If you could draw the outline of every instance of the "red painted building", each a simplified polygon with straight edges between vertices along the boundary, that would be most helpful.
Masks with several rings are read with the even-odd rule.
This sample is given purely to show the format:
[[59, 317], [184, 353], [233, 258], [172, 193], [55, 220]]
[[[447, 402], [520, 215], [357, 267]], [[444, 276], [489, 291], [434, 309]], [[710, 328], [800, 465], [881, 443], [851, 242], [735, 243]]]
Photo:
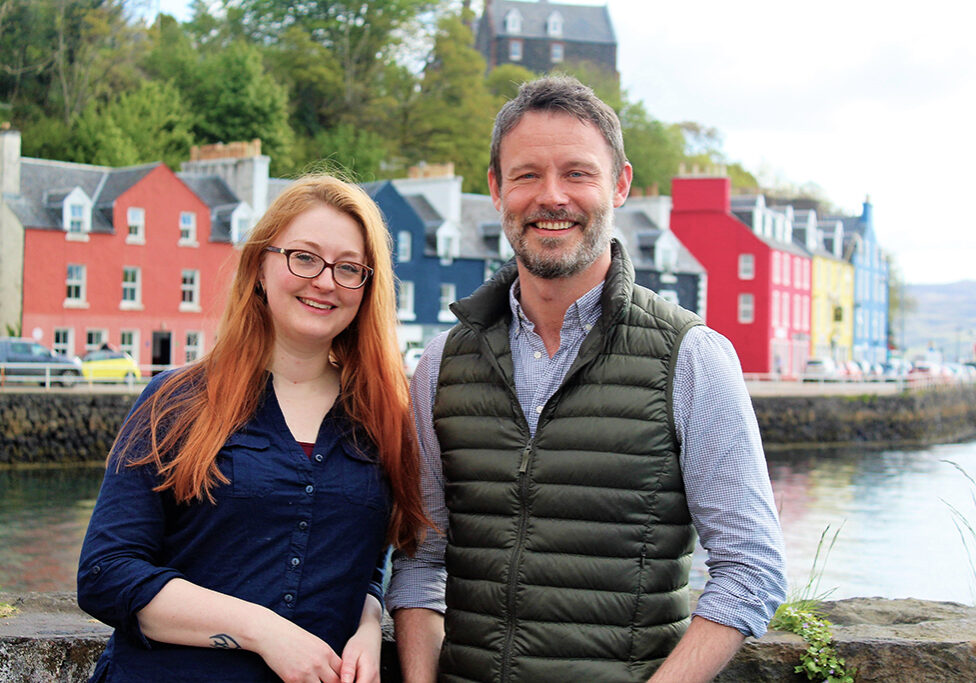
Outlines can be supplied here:
[[17, 160], [21, 193], [6, 200], [23, 234], [22, 291], [22, 334], [69, 355], [82, 355], [107, 343], [129, 352], [141, 366], [179, 364], [196, 359], [211, 346], [238, 255], [225, 228], [211, 230], [211, 207], [162, 163], [117, 169], [45, 160], [23, 158]]
[[811, 258], [804, 248], [792, 241], [792, 217], [789, 212], [766, 208], [763, 196], [732, 198], [730, 180], [726, 177], [683, 177], [673, 179], [671, 229], [707, 271], [707, 305], [709, 326], [726, 336], [734, 345], [746, 373], [775, 373], [788, 377], [802, 374], [809, 352], [811, 280]]

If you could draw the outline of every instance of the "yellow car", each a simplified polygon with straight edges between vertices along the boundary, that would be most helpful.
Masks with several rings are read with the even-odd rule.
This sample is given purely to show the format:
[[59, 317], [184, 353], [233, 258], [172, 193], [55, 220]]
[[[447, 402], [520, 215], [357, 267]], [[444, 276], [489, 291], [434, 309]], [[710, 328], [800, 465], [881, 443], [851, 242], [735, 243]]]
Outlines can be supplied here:
[[97, 350], [89, 353], [82, 358], [82, 374], [87, 380], [104, 381], [123, 381], [128, 382], [141, 379], [141, 372], [139, 366], [130, 355], [122, 351], [106, 350]]

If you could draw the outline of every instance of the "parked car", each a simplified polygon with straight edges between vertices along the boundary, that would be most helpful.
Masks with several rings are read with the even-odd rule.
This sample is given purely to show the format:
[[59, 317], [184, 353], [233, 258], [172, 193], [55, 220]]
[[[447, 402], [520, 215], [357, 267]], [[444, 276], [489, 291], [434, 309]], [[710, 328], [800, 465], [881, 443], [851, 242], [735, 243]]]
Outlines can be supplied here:
[[928, 381], [938, 383], [948, 381], [946, 372], [952, 373], [944, 369], [942, 365], [932, 361], [921, 360], [913, 362], [908, 378], [914, 382]]
[[61, 355], [30, 339], [3, 337], [0, 341], [0, 376], [4, 380], [28, 378], [34, 382], [38, 377], [42, 383], [48, 378], [59, 378], [57, 382], [63, 386], [73, 384], [76, 378], [81, 376], [81, 362], [77, 357], [71, 358]]
[[85, 378], [91, 380], [114, 381], [122, 381], [129, 382], [141, 379], [141, 372], [139, 366], [129, 354], [122, 351], [108, 350], [104, 349], [90, 352], [81, 359], [82, 372]]
[[843, 363], [839, 368], [841, 376], [847, 381], [856, 382], [862, 381], [864, 378], [864, 373], [861, 366], [858, 362], [850, 360]]
[[809, 358], [806, 362], [803, 375], [803, 381], [834, 381], [840, 378], [839, 372], [836, 363], [830, 358]]

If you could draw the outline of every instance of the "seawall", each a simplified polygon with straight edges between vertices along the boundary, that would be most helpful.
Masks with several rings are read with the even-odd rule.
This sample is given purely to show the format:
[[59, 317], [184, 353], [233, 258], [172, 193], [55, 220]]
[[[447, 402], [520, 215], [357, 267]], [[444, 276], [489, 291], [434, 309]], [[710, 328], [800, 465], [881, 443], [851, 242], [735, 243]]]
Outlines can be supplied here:
[[[976, 681], [976, 608], [951, 603], [860, 598], [824, 603], [824, 613], [834, 625], [832, 631], [839, 654], [858, 671], [858, 683], [881, 682], [943, 683]], [[14, 606], [16, 613], [0, 619], [0, 680], [10, 683], [73, 683], [87, 680], [110, 635], [110, 629], [82, 613], [76, 606], [73, 593], [31, 593], [20, 595], [0, 593], [0, 602]], [[717, 683], [776, 683], [806, 680], [792, 672], [807, 645], [800, 637], [787, 633], [771, 631], [760, 639], [749, 639], [724, 672], [715, 679]], [[398, 683], [401, 679], [389, 618], [385, 620], [381, 670], [383, 683]]]
[[[923, 445], [961, 441], [976, 437], [976, 384], [939, 387], [889, 394], [778, 396], [755, 396], [753, 402], [766, 450], [831, 445]], [[0, 393], [0, 466], [88, 462], [100, 462], [104, 460], [123, 420], [136, 397], [136, 393], [92, 393], [77, 388], [68, 390]]]

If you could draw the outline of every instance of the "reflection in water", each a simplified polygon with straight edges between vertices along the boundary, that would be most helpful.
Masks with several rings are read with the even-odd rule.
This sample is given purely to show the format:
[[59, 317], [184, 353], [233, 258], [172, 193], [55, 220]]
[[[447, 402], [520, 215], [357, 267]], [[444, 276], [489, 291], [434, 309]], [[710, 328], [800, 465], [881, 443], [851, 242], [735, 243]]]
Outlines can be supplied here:
[[48, 469], [0, 470], [0, 590], [32, 591], [74, 590], [77, 562], [85, 531], [103, 475], [103, 467], [68, 467]]
[[[819, 591], [833, 590], [832, 599], [857, 596], [906, 597], [972, 603], [976, 598], [976, 579], [948, 505], [956, 506], [976, 526], [976, 504], [973, 487], [948, 461], [954, 462], [976, 478], [976, 441], [908, 451], [825, 450], [773, 453], [768, 456], [769, 471], [784, 530], [791, 588], [797, 589], [806, 584], [822, 532], [827, 528], [841, 531], [825, 565]], [[99, 467], [0, 471], [0, 589], [23, 591], [74, 590], [77, 559], [86, 526], [103, 473]], [[702, 588], [707, 577], [703, 550], [697, 550], [692, 572], [692, 587]]]
[[[972, 603], [976, 597], [976, 579], [958, 528], [954, 524], [949, 505], [955, 506], [976, 526], [976, 502], [973, 485], [948, 461], [952, 461], [976, 478], [976, 442], [909, 451], [826, 450], [768, 454], [769, 470], [784, 532], [791, 590], [798, 590], [807, 583], [822, 533], [829, 527], [829, 538], [839, 529], [839, 535], [825, 563], [818, 590], [834, 599], [857, 597], [914, 598]], [[692, 585], [702, 587], [706, 578], [703, 550], [698, 549], [694, 564]]]

